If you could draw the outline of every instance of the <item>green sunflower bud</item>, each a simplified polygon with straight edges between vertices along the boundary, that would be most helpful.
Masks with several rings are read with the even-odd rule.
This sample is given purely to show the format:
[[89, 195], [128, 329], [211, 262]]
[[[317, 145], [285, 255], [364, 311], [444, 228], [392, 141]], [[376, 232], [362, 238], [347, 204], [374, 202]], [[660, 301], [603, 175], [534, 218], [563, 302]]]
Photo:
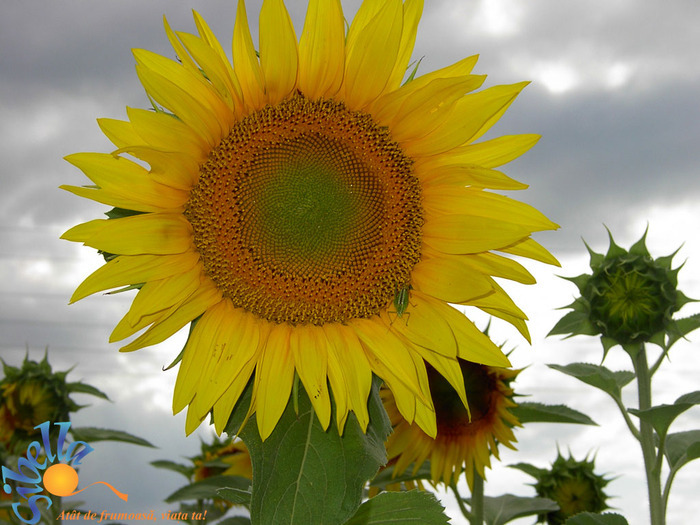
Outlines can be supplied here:
[[579, 335], [600, 335], [606, 351], [617, 343], [629, 350], [640, 343], [653, 342], [665, 348], [671, 347], [667, 342], [675, 340], [679, 334], [672, 315], [690, 300], [678, 288], [677, 274], [681, 267], [672, 270], [671, 265], [674, 254], [656, 259], [652, 258], [645, 244], [646, 233], [627, 251], [616, 244], [610, 233], [610, 245], [606, 256], [596, 253], [589, 246], [591, 273], [568, 279], [576, 284], [582, 296], [566, 307], [573, 310], [564, 316], [551, 331], [549, 335], [564, 334], [568, 336]]
[[581, 512], [600, 513], [609, 508], [606, 502], [608, 497], [603, 490], [610, 480], [596, 474], [594, 460], [585, 459], [577, 462], [571, 455], [566, 460], [559, 452], [557, 458], [552, 464], [550, 469], [539, 469], [528, 465], [528, 469], [522, 469], [537, 479], [534, 486], [538, 496], [551, 499], [561, 507], [558, 511], [546, 513], [538, 516], [538, 522], [547, 523], [551, 525], [562, 525], [568, 518]]

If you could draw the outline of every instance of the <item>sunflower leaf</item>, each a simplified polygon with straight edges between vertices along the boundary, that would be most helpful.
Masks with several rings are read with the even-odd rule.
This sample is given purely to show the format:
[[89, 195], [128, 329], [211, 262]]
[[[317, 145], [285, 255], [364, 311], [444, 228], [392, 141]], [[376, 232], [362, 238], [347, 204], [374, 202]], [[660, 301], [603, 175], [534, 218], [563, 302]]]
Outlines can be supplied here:
[[532, 516], [545, 513], [558, 511], [559, 507], [554, 501], [547, 498], [533, 497], [524, 497], [507, 494], [497, 497], [484, 497], [484, 516], [486, 525], [503, 525], [517, 518]]
[[443, 508], [432, 493], [414, 490], [406, 492], [383, 492], [362, 504], [352, 518], [345, 523], [345, 525], [365, 525], [369, 524], [396, 525], [412, 525], [419, 523], [423, 525], [448, 525], [448, 518], [444, 513]]
[[242, 505], [249, 506], [251, 499], [251, 493], [249, 488], [245, 490], [233, 487], [224, 487], [216, 490], [218, 497], [236, 505]]
[[167, 460], [157, 460], [150, 463], [154, 467], [176, 472], [184, 476], [189, 479], [192, 473], [193, 468], [182, 464]]
[[607, 393], [612, 397], [619, 400], [621, 396], [621, 389], [635, 378], [635, 373], [628, 371], [612, 371], [603, 366], [586, 363], [573, 363], [565, 366], [552, 364], [547, 366], [553, 369], [576, 378], [583, 382], [601, 390]]
[[694, 430], [669, 434], [666, 439], [665, 453], [672, 471], [676, 471], [686, 464], [695, 459], [700, 458], [700, 430]]
[[273, 432], [265, 441], [261, 441], [256, 422], [251, 419], [240, 433], [250, 453], [254, 471], [251, 502], [251, 521], [254, 525], [274, 523], [280, 525], [319, 523], [330, 525], [345, 523], [360, 506], [364, 485], [386, 461], [385, 441], [392, 428], [379, 397], [379, 381], [375, 378], [369, 400], [370, 422], [365, 435], [353, 414], [349, 414], [342, 437], [338, 434], [337, 426], [331, 423], [327, 430], [322, 429], [304, 389], [299, 389], [297, 414], [291, 401], [287, 403], [286, 409]]
[[218, 498], [222, 496], [217, 491], [223, 487], [234, 489], [238, 489], [241, 491], [246, 491], [250, 484], [250, 480], [239, 476], [232, 476], [220, 475], [207, 478], [182, 487], [174, 492], [165, 499], [165, 503], [171, 503], [179, 501], [198, 500], [204, 500]]
[[694, 406], [700, 404], [700, 390], [684, 395], [678, 398], [674, 404], [670, 405], [665, 404], [652, 407], [644, 410], [628, 409], [629, 412], [652, 425], [660, 438], [664, 438], [672, 422], [682, 413]]
[[143, 446], [155, 448], [151, 443], [144, 439], [120, 430], [107, 429], [94, 427], [85, 427], [75, 428], [71, 428], [71, 433], [74, 439], [88, 442], [101, 441], [112, 441], [123, 442]]
[[598, 425], [590, 417], [578, 411], [564, 405], [545, 405], [541, 403], [529, 402], [519, 403], [517, 407], [510, 408], [509, 411], [522, 423], [544, 422], [545, 423], [565, 423], [591, 425]]
[[582, 512], [568, 519], [565, 523], [565, 525], [629, 525], [626, 519], [621, 515], [613, 513], [595, 514], [588, 512]]
[[76, 382], [72, 383], [68, 383], [67, 388], [69, 393], [82, 393], [92, 395], [109, 401], [108, 396], [103, 392], [96, 388], [91, 385], [80, 382]]

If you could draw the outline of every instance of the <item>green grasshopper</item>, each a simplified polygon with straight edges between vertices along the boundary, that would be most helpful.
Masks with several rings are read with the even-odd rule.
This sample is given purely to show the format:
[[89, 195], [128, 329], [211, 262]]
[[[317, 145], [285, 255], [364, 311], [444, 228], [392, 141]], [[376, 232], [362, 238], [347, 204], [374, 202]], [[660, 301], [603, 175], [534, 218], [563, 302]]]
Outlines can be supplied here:
[[410, 312], [406, 312], [409, 302], [410, 290], [412, 290], [412, 286], [408, 283], [396, 288], [393, 303], [395, 310], [393, 311], [389, 311], [386, 313], [394, 313], [398, 318], [402, 318], [405, 313], [406, 315], [406, 325], [410, 317]]

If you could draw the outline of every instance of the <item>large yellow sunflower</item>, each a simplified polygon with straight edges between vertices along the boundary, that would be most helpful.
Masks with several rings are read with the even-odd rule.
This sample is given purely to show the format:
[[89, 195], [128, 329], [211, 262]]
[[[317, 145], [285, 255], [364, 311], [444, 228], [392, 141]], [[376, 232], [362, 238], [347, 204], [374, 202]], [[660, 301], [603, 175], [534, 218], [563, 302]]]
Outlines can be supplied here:
[[464, 471], [470, 488], [472, 488], [475, 473], [485, 480], [485, 468], [490, 466], [490, 456], [494, 455], [498, 459], [498, 443], [513, 449], [515, 440], [513, 426], [520, 426], [519, 421], [508, 409], [517, 406], [513, 400], [514, 391], [509, 384], [521, 371], [487, 366], [460, 360], [469, 406], [469, 412], [463, 405], [460, 398], [450, 384], [433, 367], [428, 367], [428, 376], [437, 422], [437, 436], [429, 436], [420, 427], [405, 420], [398, 409], [393, 395], [387, 390], [382, 390], [383, 402], [394, 428], [387, 442], [387, 452], [390, 463], [394, 463], [394, 475], [401, 475], [412, 463], [415, 474], [426, 460], [430, 460], [430, 479], [435, 484], [442, 482], [448, 485]]
[[130, 351], [163, 341], [191, 321], [198, 319], [185, 346], [174, 394], [174, 412], [189, 406], [185, 430], [192, 432], [212, 409], [217, 430], [221, 431], [246, 384], [254, 376], [252, 407], [263, 440], [270, 434], [287, 405], [296, 370], [324, 427], [330, 423], [332, 390], [341, 432], [350, 410], [365, 429], [368, 422], [367, 401], [373, 372], [382, 378], [395, 395], [400, 412], [434, 436], [436, 429], [425, 365], [427, 361], [454, 385], [463, 403], [467, 402], [457, 358], [497, 366], [509, 365], [503, 353], [449, 302], [472, 305], [510, 321], [526, 335], [525, 317], [493, 279], [497, 276], [528, 283], [534, 280], [518, 263], [491, 250], [556, 263], [549, 253], [529, 237], [532, 232], [557, 227], [534, 208], [485, 190], [526, 187], [493, 169], [523, 154], [538, 140], [536, 135], [507, 136], [474, 144], [498, 119], [527, 83], [493, 87], [476, 93], [485, 76], [470, 75], [476, 56], [403, 84], [423, 7], [422, 0], [367, 1], [362, 4], [346, 35], [340, 0], [311, 0], [299, 43], [282, 0], [265, 0], [261, 9], [258, 54], [249, 31], [245, 3], [240, 0], [233, 31], [232, 64], [204, 20], [194, 13], [198, 36], [164, 28], [178, 58], [172, 60], [144, 50], [134, 50], [137, 73], [158, 111], [127, 108], [128, 121], [102, 119], [99, 126], [118, 148], [113, 154], [83, 153], [66, 157], [95, 183], [89, 187], [64, 186], [68, 191], [130, 212], [108, 220], [93, 220], [70, 229], [62, 236], [116, 256], [80, 284], [71, 301], [112, 288], [142, 283], [129, 311], [109, 339], [119, 341], [147, 329], [121, 350]]

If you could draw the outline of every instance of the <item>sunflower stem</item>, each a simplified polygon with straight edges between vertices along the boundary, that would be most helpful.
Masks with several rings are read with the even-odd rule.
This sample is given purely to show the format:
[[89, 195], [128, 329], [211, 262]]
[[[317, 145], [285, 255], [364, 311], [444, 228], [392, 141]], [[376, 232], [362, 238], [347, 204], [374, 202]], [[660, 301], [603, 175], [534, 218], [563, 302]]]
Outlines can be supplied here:
[[[649, 498], [651, 525], [665, 525], [665, 517], [663, 501], [661, 491], [661, 470], [657, 462], [656, 448], [654, 442], [654, 431], [650, 423], [640, 419], [640, 442], [642, 450], [646, 473]], [[645, 410], [651, 408], [651, 376], [647, 360], [646, 349], [643, 343], [633, 360], [638, 386], [639, 410]]]
[[454, 477], [449, 485], [454, 494], [461, 512], [467, 520], [471, 520], [471, 512], [465, 507], [464, 500], [459, 492]]
[[483, 525], [484, 519], [484, 481], [480, 474], [474, 468], [471, 504], [471, 514], [470, 525]]

